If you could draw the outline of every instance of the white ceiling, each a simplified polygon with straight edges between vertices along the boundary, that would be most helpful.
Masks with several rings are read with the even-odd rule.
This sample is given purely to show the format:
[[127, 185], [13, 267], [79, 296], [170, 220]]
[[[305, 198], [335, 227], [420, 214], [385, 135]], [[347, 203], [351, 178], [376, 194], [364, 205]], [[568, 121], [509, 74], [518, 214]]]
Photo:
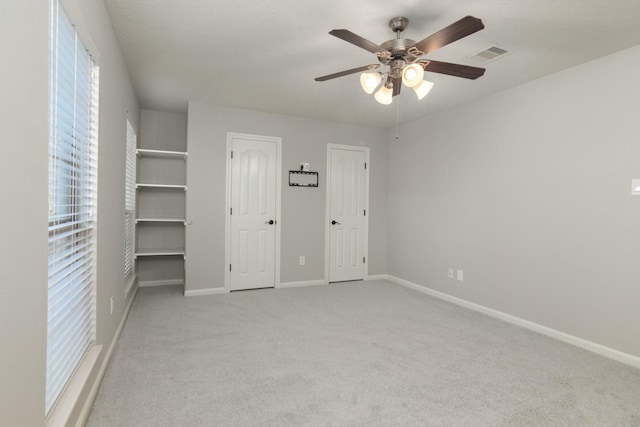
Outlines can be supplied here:
[[[321, 119], [388, 127], [395, 125], [398, 104], [400, 123], [522, 83], [635, 45], [640, 44], [640, 0], [462, 0], [406, 0], [398, 3], [385, 0], [224, 0], [104, 0], [108, 10], [142, 108], [169, 111], [185, 111], [190, 99], [214, 104]], [[475, 66], [464, 58], [494, 44], [509, 49], [512, 53], [486, 65], [486, 74], [475, 81], [430, 73], [425, 77], [436, 83], [431, 93], [420, 102], [406, 87], [390, 106], [381, 105], [361, 90], [357, 74], [323, 82], [314, 81], [315, 77], [377, 62], [374, 55], [328, 34], [331, 29], [345, 28], [378, 44], [395, 37], [386, 24], [394, 16], [406, 16], [410, 22], [402, 37], [418, 41], [467, 15], [483, 19], [485, 29], [433, 52], [427, 58]]]

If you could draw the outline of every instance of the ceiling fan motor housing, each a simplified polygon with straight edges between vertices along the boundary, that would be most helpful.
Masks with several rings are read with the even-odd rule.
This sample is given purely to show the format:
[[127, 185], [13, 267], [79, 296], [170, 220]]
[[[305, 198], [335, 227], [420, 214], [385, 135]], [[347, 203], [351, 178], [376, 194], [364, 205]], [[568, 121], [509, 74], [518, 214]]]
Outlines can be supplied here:
[[406, 56], [409, 50], [416, 42], [410, 39], [394, 39], [384, 42], [381, 46], [382, 48], [391, 53], [391, 57], [394, 58], [402, 57]]

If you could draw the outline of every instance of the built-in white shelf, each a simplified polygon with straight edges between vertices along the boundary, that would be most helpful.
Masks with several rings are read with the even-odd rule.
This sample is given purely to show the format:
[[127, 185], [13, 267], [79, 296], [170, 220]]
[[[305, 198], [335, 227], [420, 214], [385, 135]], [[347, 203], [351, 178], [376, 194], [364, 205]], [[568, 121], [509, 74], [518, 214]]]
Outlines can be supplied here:
[[184, 185], [162, 184], [151, 184], [137, 183], [136, 185], [136, 189], [154, 189], [152, 188], [161, 189], [181, 189], [186, 191], [188, 186]]
[[144, 222], [151, 223], [181, 223], [185, 224], [186, 220], [183, 218], [136, 218], [136, 223]]
[[186, 160], [188, 154], [187, 152], [169, 151], [161, 150], [141, 149], [137, 149], [137, 154], [139, 158], [147, 157], [160, 158], [168, 158], [181, 159]]
[[185, 252], [184, 248], [173, 248], [171, 249], [138, 249], [135, 254], [136, 258], [139, 257], [164, 256], [185, 256]]

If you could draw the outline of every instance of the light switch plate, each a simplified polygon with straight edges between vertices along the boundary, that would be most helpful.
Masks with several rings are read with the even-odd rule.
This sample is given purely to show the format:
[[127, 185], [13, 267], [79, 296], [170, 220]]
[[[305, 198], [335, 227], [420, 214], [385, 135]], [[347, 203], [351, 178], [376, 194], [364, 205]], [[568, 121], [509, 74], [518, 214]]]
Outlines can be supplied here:
[[632, 184], [631, 195], [640, 195], [640, 179], [632, 179]]

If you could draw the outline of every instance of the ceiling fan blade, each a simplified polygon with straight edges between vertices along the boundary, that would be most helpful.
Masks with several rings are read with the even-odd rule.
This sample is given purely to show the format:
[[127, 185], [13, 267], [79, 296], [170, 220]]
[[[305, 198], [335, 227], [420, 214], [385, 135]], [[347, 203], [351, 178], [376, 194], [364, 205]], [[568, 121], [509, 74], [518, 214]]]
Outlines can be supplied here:
[[344, 29], [335, 29], [331, 31], [330, 30], [329, 34], [362, 48], [372, 53], [376, 54], [385, 51], [385, 49], [378, 45], [348, 30]]
[[429, 60], [424, 67], [425, 71], [449, 75], [474, 80], [485, 74], [485, 68], [474, 67], [465, 65]]
[[394, 96], [399, 95], [401, 90], [402, 84], [402, 77], [397, 77], [392, 80], [393, 84], [393, 92], [392, 96]]
[[446, 27], [417, 43], [413, 46], [424, 54], [427, 54], [446, 45], [483, 29], [484, 25], [480, 19], [471, 16], [467, 16]]
[[380, 67], [380, 64], [370, 64], [372, 65], [363, 66], [343, 71], [323, 76], [315, 78], [315, 81], [324, 81], [344, 76], [364, 71], [372, 70]]

